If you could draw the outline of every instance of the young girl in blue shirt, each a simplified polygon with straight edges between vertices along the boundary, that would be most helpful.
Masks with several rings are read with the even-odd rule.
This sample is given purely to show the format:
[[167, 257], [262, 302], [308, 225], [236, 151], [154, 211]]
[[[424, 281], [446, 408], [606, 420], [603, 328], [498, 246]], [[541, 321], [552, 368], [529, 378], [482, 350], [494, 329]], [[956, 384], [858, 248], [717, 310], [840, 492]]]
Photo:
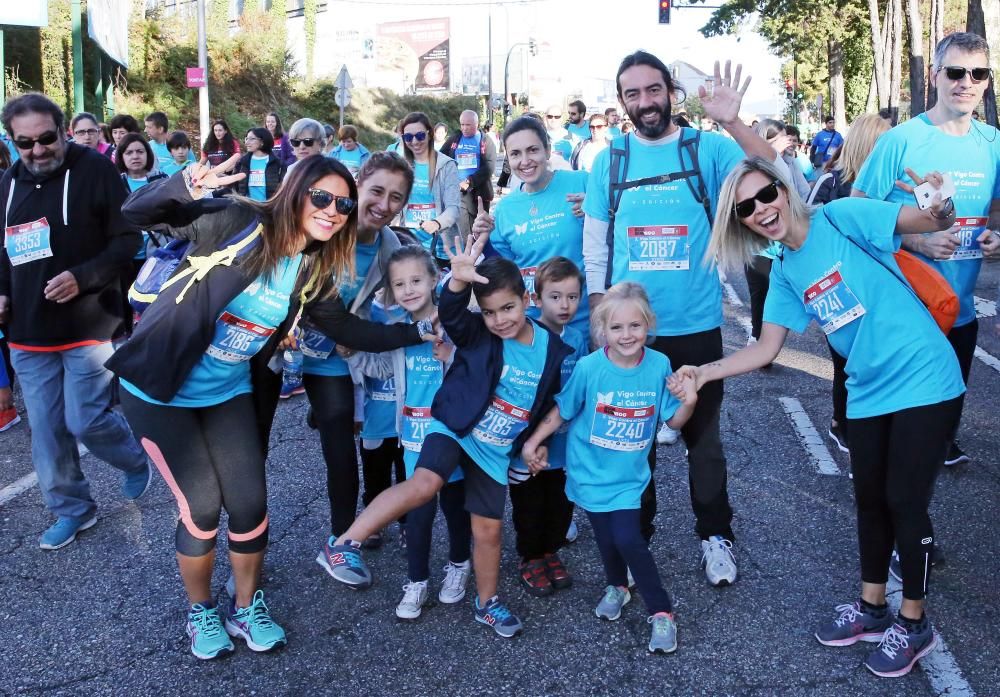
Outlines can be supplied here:
[[542, 443], [569, 420], [566, 493], [569, 499], [587, 512], [607, 575], [607, 588], [594, 613], [600, 618], [615, 621], [631, 598], [626, 574], [631, 571], [650, 616], [652, 631], [648, 651], [670, 653], [677, 649], [676, 630], [671, 599], [662, 584], [656, 565], [640, 527], [640, 499], [652, 476], [647, 459], [659, 418], [679, 430], [691, 416], [698, 397], [693, 378], [675, 376], [665, 355], [645, 348], [645, 342], [656, 324], [645, 290], [638, 283], [624, 282], [611, 287], [592, 316], [592, 330], [606, 345], [578, 362], [568, 382], [556, 398], [556, 404], [525, 444], [521, 455], [535, 473], [547, 468], [548, 450]]

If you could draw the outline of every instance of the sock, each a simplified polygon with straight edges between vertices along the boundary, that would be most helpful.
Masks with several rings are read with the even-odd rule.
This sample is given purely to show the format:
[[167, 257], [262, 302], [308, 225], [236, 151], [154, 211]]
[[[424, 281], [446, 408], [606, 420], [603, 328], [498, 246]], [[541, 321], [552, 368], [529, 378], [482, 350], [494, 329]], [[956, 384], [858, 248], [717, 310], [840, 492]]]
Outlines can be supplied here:
[[449, 560], [449, 563], [453, 566], [466, 570], [470, 568], [470, 560], [466, 560], [462, 562], [454, 562]]
[[907, 617], [900, 613], [898, 616], [899, 622], [909, 631], [915, 631], [913, 632], [921, 631], [926, 627], [927, 621], [927, 616], [922, 611], [920, 619], [912, 619]]
[[863, 599], [860, 599], [860, 605], [863, 610], [875, 616], [880, 617], [884, 615], [888, 611], [888, 607], [886, 603], [879, 605], [869, 603]]

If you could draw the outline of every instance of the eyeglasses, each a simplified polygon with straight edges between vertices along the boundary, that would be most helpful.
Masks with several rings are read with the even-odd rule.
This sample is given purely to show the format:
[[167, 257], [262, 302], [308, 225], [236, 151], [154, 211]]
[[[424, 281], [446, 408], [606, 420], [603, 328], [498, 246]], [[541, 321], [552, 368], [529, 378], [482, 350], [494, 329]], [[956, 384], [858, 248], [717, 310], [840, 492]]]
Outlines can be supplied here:
[[752, 197], [736, 203], [734, 207], [736, 214], [739, 218], [746, 218], [752, 215], [756, 208], [756, 201], [766, 204], [774, 202], [778, 196], [778, 187], [782, 185], [779, 180], [775, 180], [762, 188]]
[[313, 138], [295, 139], [290, 138], [289, 141], [292, 147], [298, 147], [303, 144], [306, 147], [312, 147], [317, 139]]
[[46, 131], [35, 139], [27, 138], [18, 138], [13, 140], [16, 147], [21, 150], [31, 150], [36, 143], [45, 146], [51, 145], [57, 141], [59, 137], [58, 131]]
[[73, 131], [73, 136], [94, 136], [98, 134], [98, 129], [78, 129]]
[[561, 118], [561, 114], [554, 115], [550, 114], [546, 114], [544, 118], [551, 120], [556, 120]]
[[335, 208], [336, 212], [342, 215], [349, 215], [354, 209], [356, 205], [356, 201], [348, 197], [338, 196], [321, 189], [314, 188], [309, 189], [310, 199], [313, 206], [320, 210], [324, 210], [335, 202]]
[[260, 141], [261, 139], [253, 135], [248, 135], [244, 138], [246, 142], [253, 141]]
[[590, 125], [590, 129], [597, 130], [606, 129], [608, 125], [593, 125], [594, 124]]
[[403, 141], [406, 143], [411, 143], [415, 140], [418, 142], [424, 142], [428, 135], [428, 131], [422, 131], [417, 133], [404, 133], [402, 136]]
[[987, 67], [966, 68], [959, 66], [944, 66], [938, 70], [944, 70], [948, 79], [954, 81], [959, 81], [963, 79], [968, 72], [973, 82], [980, 82], [989, 78], [992, 73], [992, 69]]

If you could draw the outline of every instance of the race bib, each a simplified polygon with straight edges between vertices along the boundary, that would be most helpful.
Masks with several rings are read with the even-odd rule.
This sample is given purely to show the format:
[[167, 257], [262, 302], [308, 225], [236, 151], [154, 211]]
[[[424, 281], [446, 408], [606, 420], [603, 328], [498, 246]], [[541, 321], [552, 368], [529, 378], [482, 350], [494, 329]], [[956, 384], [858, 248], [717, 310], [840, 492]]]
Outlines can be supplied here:
[[527, 428], [530, 416], [530, 411], [513, 405], [498, 397], [494, 396], [490, 406], [473, 431], [473, 436], [483, 443], [500, 447], [510, 447], [518, 436]]
[[627, 229], [628, 249], [628, 269], [632, 271], [673, 270], [689, 270], [689, 260], [688, 227], [684, 225], [668, 226], [655, 225], [653, 226], [632, 226]]
[[222, 361], [235, 364], [247, 361], [260, 351], [270, 336], [274, 333], [275, 329], [258, 325], [250, 321], [241, 318], [227, 311], [222, 314], [217, 322], [216, 332], [212, 342], [207, 350], [207, 354]]
[[955, 234], [959, 244], [951, 256], [945, 261], [952, 261], [974, 259], [981, 259], [983, 255], [977, 238], [982, 234], [988, 221], [988, 217], [958, 217], [955, 222], [960, 226]]
[[248, 182], [249, 187], [265, 187], [265, 174], [264, 170], [252, 170], [249, 175]]
[[459, 153], [456, 158], [456, 162], [458, 170], [477, 169], [479, 165], [478, 160], [478, 153]]
[[395, 402], [395, 381], [392, 377], [386, 380], [369, 380], [369, 398], [374, 401], [383, 402]]
[[324, 360], [330, 357], [337, 344], [331, 339], [311, 326], [310, 325], [300, 324], [302, 330], [302, 334], [299, 340], [299, 348], [304, 355], [312, 358]]
[[12, 265], [15, 266], [53, 256], [50, 240], [50, 227], [45, 217], [33, 222], [9, 227], [5, 231], [5, 248]]
[[656, 410], [654, 405], [631, 408], [612, 405], [598, 402], [595, 410], [590, 439], [590, 443], [616, 451], [642, 451], [650, 444], [656, 421]]
[[535, 278], [538, 267], [533, 267], [520, 268], [520, 272], [525, 285], [526, 291], [530, 294], [535, 294]]
[[808, 311], [815, 315], [823, 331], [828, 335], [865, 314], [865, 309], [857, 298], [843, 280], [839, 271], [835, 268], [805, 291], [804, 300]]
[[432, 420], [430, 407], [412, 407], [404, 405], [402, 412], [402, 426], [401, 443], [403, 448], [410, 451], [419, 453], [426, 436], [427, 429]]
[[423, 222], [431, 220], [435, 217], [436, 207], [434, 203], [413, 203], [406, 206], [406, 216], [407, 224], [412, 227], [418, 227]]

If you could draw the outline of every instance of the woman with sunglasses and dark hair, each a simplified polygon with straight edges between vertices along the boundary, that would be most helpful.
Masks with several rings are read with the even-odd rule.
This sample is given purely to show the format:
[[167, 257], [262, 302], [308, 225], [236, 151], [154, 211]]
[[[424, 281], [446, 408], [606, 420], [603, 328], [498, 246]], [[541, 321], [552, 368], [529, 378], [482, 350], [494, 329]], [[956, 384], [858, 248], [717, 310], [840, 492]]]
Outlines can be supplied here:
[[[818, 627], [815, 637], [825, 646], [845, 646], [861, 641], [881, 641], [866, 661], [866, 667], [879, 676], [894, 677], [904, 675], [938, 643], [924, 611], [934, 536], [928, 509], [934, 483], [959, 416], [965, 388], [956, 356], [936, 321], [901, 273], [893, 255], [903, 237], [950, 228], [955, 220], [955, 203], [936, 194], [928, 209], [849, 197], [817, 209], [809, 207], [772, 163], [754, 157], [736, 166], [722, 186], [707, 259], [717, 258], [720, 266], [737, 269], [773, 241], [783, 245], [774, 262], [759, 341], [732, 355], [698, 367], [684, 366], [677, 373], [694, 375], [699, 389], [708, 382], [754, 370], [774, 361], [790, 330], [801, 333], [815, 319], [835, 350], [846, 358], [849, 447], [856, 502], [861, 573], [861, 598], [836, 607], [836, 617]], [[898, 546], [903, 578], [902, 604], [897, 620], [886, 605], [886, 585], [894, 539]], [[943, 176], [933, 171], [925, 180], [940, 188]], [[916, 185], [926, 181], [914, 174]]]
[[[137, 191], [123, 206], [124, 217], [140, 228], [155, 227], [192, 244], [186, 260], [173, 274], [179, 281], [162, 288], [130, 338], [106, 364], [122, 381], [122, 406], [136, 436], [176, 497], [180, 514], [176, 532], [177, 558], [190, 606], [187, 623], [192, 653], [204, 660], [234, 651], [227, 634], [245, 639], [252, 651], [266, 651], [286, 644], [285, 631], [272, 619], [258, 582], [269, 535], [264, 465], [270, 428], [278, 398], [281, 377], [269, 368], [280, 341], [305, 320], [329, 335], [366, 351], [386, 351], [422, 341], [417, 325], [373, 328], [344, 310], [344, 289], [355, 285], [354, 254], [357, 223], [357, 188], [343, 165], [323, 157], [304, 160], [274, 197], [262, 203], [243, 198], [207, 199], [213, 189], [233, 183], [243, 175], [222, 176], [220, 169], [196, 165]], [[211, 586], [215, 541], [222, 507], [228, 513], [229, 553], [237, 592], [224, 618], [213, 605]], [[431, 329], [425, 326], [428, 341], [435, 338]]]
[[459, 234], [457, 224], [460, 208], [460, 195], [458, 171], [455, 161], [447, 155], [436, 151], [432, 146], [433, 134], [429, 118], [423, 112], [411, 112], [402, 119], [402, 137], [404, 157], [414, 170], [414, 184], [402, 216], [402, 224], [411, 230], [421, 245], [431, 253], [439, 267], [447, 266], [448, 262], [441, 240], [446, 234], [454, 247], [454, 237]]
[[232, 156], [240, 153], [241, 149], [239, 144], [233, 136], [228, 124], [223, 119], [218, 119], [213, 123], [211, 132], [204, 142], [202, 148], [202, 156], [200, 161], [202, 165], [208, 164], [214, 168], [228, 161]]
[[244, 141], [246, 152], [237, 165], [234, 174], [245, 174], [246, 178], [236, 181], [234, 188], [235, 192], [257, 201], [265, 201], [275, 194], [285, 175], [286, 170], [280, 159], [275, 156], [273, 149], [273, 139], [268, 129], [259, 127], [248, 130]]

